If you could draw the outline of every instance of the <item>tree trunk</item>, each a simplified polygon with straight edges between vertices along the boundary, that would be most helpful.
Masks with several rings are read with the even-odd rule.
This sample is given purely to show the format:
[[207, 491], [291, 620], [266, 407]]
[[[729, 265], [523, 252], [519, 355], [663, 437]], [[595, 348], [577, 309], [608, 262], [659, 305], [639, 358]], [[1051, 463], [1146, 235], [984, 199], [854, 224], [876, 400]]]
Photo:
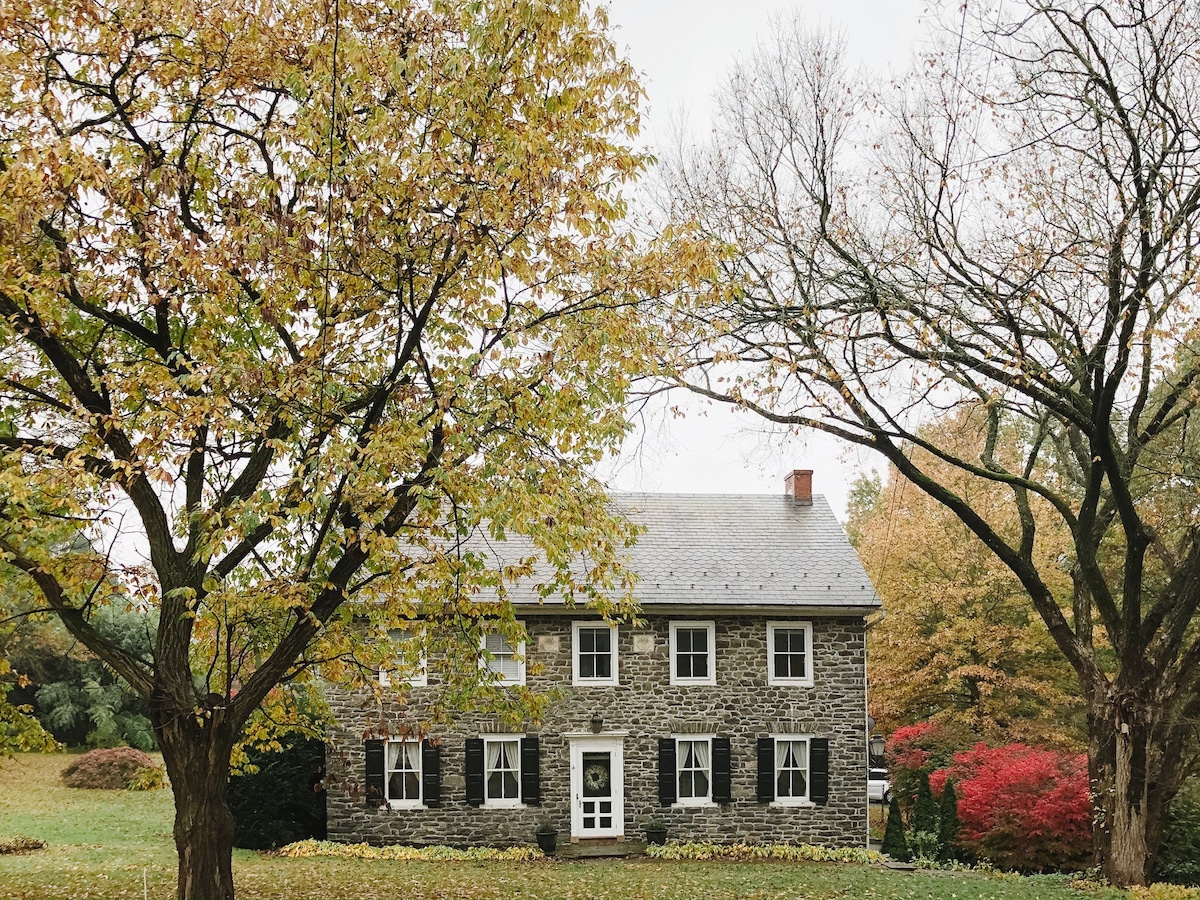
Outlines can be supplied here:
[[232, 870], [233, 819], [226, 802], [233, 734], [220, 710], [207, 710], [199, 718], [192, 709], [167, 717], [155, 728], [175, 798], [174, 836], [178, 858], [177, 897], [181, 900], [231, 900], [235, 897]]
[[1132, 699], [1127, 692], [1120, 700], [1109, 697], [1094, 706], [1089, 716], [1091, 733], [1089, 763], [1096, 813], [1094, 827], [1097, 860], [1109, 882], [1122, 887], [1146, 884], [1150, 873], [1150, 864], [1162, 833], [1161, 820], [1177, 779], [1170, 772], [1162, 771], [1166, 763], [1163, 742], [1165, 732], [1155, 726], [1158, 716], [1150, 699]]

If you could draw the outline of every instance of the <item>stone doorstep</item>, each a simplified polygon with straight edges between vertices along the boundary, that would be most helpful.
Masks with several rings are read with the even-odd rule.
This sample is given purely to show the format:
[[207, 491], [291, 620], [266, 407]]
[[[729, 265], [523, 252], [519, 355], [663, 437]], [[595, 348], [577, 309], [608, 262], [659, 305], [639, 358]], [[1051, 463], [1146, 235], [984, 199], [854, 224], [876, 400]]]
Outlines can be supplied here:
[[644, 841], [632, 840], [585, 839], [577, 841], [560, 842], [552, 856], [563, 859], [590, 859], [639, 857], [644, 855], [646, 845]]

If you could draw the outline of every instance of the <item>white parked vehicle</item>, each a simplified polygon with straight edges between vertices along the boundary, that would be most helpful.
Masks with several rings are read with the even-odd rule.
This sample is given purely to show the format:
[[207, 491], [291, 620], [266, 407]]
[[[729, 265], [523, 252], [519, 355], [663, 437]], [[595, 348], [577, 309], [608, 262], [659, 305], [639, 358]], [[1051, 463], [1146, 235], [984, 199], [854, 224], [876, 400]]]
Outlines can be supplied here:
[[887, 770], [883, 768], [869, 768], [868, 773], [868, 801], [883, 804], [890, 802], [892, 795], [892, 787]]

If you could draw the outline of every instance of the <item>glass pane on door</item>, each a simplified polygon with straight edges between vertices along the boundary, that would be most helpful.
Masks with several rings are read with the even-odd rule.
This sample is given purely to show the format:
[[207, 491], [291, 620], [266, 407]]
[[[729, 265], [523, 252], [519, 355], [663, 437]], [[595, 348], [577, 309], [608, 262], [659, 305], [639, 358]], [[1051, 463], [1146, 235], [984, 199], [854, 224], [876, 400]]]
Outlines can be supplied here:
[[609, 829], [613, 827], [612, 770], [611, 752], [584, 752], [582, 756], [582, 798], [581, 802], [582, 824], [584, 830]]

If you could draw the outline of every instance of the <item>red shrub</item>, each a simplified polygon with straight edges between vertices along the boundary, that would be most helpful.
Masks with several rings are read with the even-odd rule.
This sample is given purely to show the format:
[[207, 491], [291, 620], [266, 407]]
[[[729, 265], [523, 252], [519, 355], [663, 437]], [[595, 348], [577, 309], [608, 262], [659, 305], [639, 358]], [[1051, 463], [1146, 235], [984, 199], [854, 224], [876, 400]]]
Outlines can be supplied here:
[[1091, 853], [1091, 818], [1086, 755], [1074, 756], [1013, 743], [993, 750], [980, 743], [970, 750], [957, 753], [951, 766], [931, 774], [930, 782], [935, 794], [940, 794], [948, 777], [955, 778], [960, 826], [959, 846], [975, 858], [987, 860], [1002, 868], [1034, 871], [1079, 869], [1089, 864]]
[[131, 747], [116, 747], [90, 751], [79, 757], [62, 771], [62, 780], [67, 787], [99, 789], [127, 789], [140, 769], [156, 767], [154, 761], [143, 752]]
[[897, 728], [888, 739], [885, 751], [885, 756], [892, 778], [894, 790], [906, 810], [912, 803], [916, 794], [922, 772], [932, 775], [935, 770], [950, 765], [957, 750], [972, 743], [974, 736], [933, 722], [923, 722]]

